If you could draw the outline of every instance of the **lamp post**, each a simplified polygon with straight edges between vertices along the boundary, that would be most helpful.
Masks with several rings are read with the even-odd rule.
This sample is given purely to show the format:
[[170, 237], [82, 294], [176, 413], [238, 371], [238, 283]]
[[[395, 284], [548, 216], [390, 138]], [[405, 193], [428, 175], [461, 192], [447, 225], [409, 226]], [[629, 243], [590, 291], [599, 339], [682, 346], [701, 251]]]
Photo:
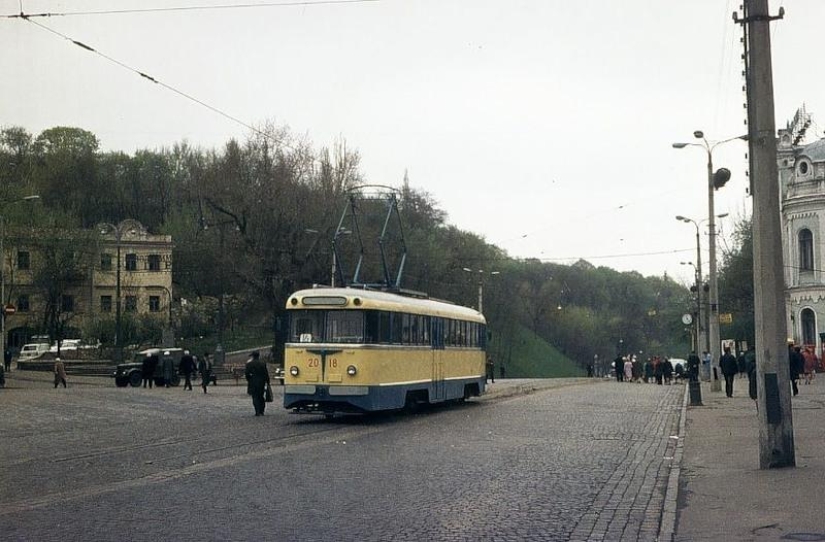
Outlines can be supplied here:
[[474, 270], [464, 267], [462, 271], [473, 273], [478, 273], [479, 280], [478, 281], [478, 303], [477, 308], [479, 313], [483, 312], [483, 277], [485, 273], [491, 275], [497, 275], [501, 273], [498, 271], [485, 272], [484, 270]]
[[[6, 345], [5, 328], [5, 321], [7, 309], [7, 305], [5, 293], [5, 237], [6, 233], [5, 228], [5, 217], [0, 214], [0, 258], [3, 258], [0, 262], [0, 305], [2, 308], [2, 312], [0, 312], [0, 352], [5, 356]], [[39, 195], [31, 195], [7, 202], [6, 205], [12, 204], [25, 201], [32, 201], [41, 199]]]
[[696, 296], [696, 316], [694, 326], [695, 340], [693, 341], [694, 347], [694, 351], [698, 352], [700, 348], [702, 327], [701, 324], [701, 274], [699, 269], [696, 265], [689, 261], [685, 262], [684, 261], [679, 263], [682, 265], [688, 265], [694, 268], [694, 275], [695, 285], [694, 285]]
[[[700, 228], [700, 223], [703, 221], [698, 222], [685, 216], [677, 215], [675, 219], [687, 223], [691, 223], [695, 226], [696, 232], [696, 264], [695, 268], [697, 304], [697, 338], [696, 345], [698, 354], [699, 346], [702, 343], [701, 339], [702, 331], [701, 321], [703, 312], [702, 309], [702, 278], [701, 255]], [[706, 320], [705, 327], [705, 351], [710, 351], [710, 344], [708, 334], [708, 323]], [[706, 309], [704, 313], [706, 317], [710, 315]]]
[[[730, 177], [730, 172], [724, 168], [720, 168], [717, 172], [713, 171], [712, 153], [717, 146], [735, 140], [747, 140], [747, 134], [712, 143], [707, 140], [702, 130], [698, 130], [693, 133], [695, 138], [701, 140], [701, 143], [672, 143], [673, 148], [680, 149], [690, 146], [700, 147], [705, 150], [707, 157], [708, 220], [709, 236], [709, 298], [708, 331], [712, 364], [720, 359], [720, 348], [717, 275], [716, 260], [716, 240], [714, 198], [715, 190], [722, 187]], [[718, 379], [718, 375], [713, 374], [711, 385], [711, 391], [721, 391], [721, 384]]]
[[98, 227], [101, 234], [105, 234], [110, 233], [114, 234], [116, 243], [116, 276], [115, 297], [116, 307], [114, 347], [114, 357], [117, 362], [122, 361], [122, 318], [121, 295], [121, 280], [122, 258], [121, 254], [123, 234], [127, 231], [134, 229], [134, 221], [124, 221], [116, 225], [109, 223], [100, 223]]

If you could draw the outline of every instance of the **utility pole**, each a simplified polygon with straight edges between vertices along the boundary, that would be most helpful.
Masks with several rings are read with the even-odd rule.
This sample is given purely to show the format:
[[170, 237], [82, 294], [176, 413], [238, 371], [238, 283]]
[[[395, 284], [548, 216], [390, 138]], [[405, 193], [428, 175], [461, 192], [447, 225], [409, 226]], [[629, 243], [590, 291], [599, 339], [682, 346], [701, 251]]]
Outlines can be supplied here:
[[734, 13], [734, 21], [745, 25], [747, 73], [749, 142], [752, 165], [754, 280], [755, 326], [759, 432], [759, 460], [761, 469], [795, 466], [794, 436], [789, 379], [789, 356], [786, 342], [785, 291], [775, 126], [770, 36], [770, 21], [783, 17], [784, 11], [781, 7], [778, 17], [770, 17], [768, 0], [744, 0], [744, 20]]

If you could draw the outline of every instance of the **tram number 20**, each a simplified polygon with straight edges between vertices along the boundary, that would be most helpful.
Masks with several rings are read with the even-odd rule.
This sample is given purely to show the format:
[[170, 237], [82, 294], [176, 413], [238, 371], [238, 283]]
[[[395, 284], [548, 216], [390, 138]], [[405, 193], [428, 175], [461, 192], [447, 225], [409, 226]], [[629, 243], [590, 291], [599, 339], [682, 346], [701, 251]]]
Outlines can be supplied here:
[[[316, 368], [320, 367], [320, 358], [308, 358], [308, 368]], [[332, 368], [337, 368], [338, 364], [337, 358], [331, 358], [329, 361], [329, 366]]]

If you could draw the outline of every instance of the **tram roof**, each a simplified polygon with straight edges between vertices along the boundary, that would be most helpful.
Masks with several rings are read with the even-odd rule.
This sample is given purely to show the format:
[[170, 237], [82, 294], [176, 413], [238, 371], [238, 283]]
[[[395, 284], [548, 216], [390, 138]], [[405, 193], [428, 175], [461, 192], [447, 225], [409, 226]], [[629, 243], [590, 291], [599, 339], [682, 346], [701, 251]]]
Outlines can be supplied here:
[[287, 304], [287, 309], [373, 309], [431, 315], [485, 323], [485, 318], [477, 310], [443, 301], [420, 297], [409, 296], [390, 292], [376, 290], [353, 288], [311, 288], [297, 291], [290, 295]]

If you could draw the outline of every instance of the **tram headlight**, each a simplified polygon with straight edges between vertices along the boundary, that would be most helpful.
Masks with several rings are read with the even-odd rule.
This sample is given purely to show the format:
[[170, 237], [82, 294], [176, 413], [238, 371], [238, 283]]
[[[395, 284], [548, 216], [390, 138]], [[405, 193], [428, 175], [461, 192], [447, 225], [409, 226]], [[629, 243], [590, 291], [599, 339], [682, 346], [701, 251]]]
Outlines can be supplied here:
[[299, 370], [297, 366], [291, 366], [289, 370], [290, 375], [294, 377], [297, 377], [299, 373]]
[[351, 365], [347, 367], [347, 374], [350, 376], [355, 376], [357, 372], [357, 370], [355, 366], [353, 365]]

